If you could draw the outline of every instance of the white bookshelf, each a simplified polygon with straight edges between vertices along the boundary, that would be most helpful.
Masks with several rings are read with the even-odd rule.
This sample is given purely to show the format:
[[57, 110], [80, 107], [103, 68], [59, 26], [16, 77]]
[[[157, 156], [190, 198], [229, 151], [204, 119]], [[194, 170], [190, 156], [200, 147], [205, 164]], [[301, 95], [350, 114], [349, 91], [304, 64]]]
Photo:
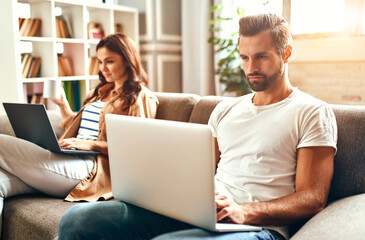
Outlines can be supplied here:
[[[114, 5], [113, 1], [107, 0], [105, 4], [100, 0], [6, 0], [1, 2], [0, 18], [2, 32], [6, 42], [1, 44], [1, 52], [4, 54], [0, 61], [0, 70], [1, 74], [0, 83], [0, 102], [27, 102], [23, 90], [24, 84], [32, 85], [33, 84], [43, 83], [52, 79], [63, 82], [72, 81], [80, 81], [80, 91], [81, 101], [98, 80], [98, 75], [89, 75], [89, 58], [97, 56], [95, 51], [98, 40], [88, 40], [87, 27], [88, 22], [96, 22], [102, 24], [105, 36], [114, 33], [114, 24], [118, 23], [122, 25], [123, 29], [122, 33], [126, 34], [134, 40], [138, 49], [139, 38], [138, 27], [138, 10], [135, 8]], [[20, 11], [23, 5], [29, 10], [29, 18], [39, 18], [42, 20], [40, 33], [42, 34], [37, 37], [24, 37], [19, 35], [19, 21]], [[33, 78], [22, 78], [21, 54], [23, 53], [23, 46], [28, 46], [31, 50], [30, 54], [41, 58], [40, 76]], [[62, 15], [67, 17], [73, 33], [72, 38], [57, 38], [56, 31], [56, 22], [55, 18], [61, 9]], [[57, 56], [60, 50], [63, 56], [67, 56], [71, 61], [71, 66], [73, 70], [73, 76], [59, 77], [58, 70]], [[2, 107], [0, 107], [0, 113], [4, 113]]]

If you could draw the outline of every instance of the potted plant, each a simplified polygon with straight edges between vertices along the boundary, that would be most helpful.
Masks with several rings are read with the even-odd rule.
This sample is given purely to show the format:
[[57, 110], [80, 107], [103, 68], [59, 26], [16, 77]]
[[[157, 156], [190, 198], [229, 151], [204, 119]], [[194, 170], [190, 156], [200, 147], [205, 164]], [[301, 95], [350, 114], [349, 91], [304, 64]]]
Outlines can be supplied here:
[[[229, 17], [229, 18], [222, 17], [221, 14], [223, 7], [222, 5], [213, 5], [210, 10], [217, 16], [210, 21], [210, 30], [215, 34], [209, 38], [208, 42], [212, 44], [216, 47], [216, 52], [219, 60], [218, 60], [216, 69], [215, 73], [219, 76], [219, 81], [224, 87], [223, 92], [234, 92], [234, 95], [239, 96], [252, 92], [246, 79], [244, 71], [242, 67], [241, 60], [239, 54], [238, 42], [235, 39], [238, 33], [237, 31], [232, 33], [227, 37], [222, 36], [222, 28], [221, 26], [223, 22], [228, 22], [233, 24], [233, 18]], [[244, 14], [244, 9], [239, 7], [236, 11], [238, 17], [242, 17]]]

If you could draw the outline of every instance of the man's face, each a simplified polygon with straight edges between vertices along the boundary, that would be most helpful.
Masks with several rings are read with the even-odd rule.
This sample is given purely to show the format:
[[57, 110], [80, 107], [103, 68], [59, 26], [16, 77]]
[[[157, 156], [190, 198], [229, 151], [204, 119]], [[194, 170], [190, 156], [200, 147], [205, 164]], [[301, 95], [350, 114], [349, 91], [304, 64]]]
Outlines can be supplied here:
[[273, 46], [271, 32], [268, 30], [260, 32], [256, 35], [252, 36], [240, 36], [239, 45], [240, 54], [242, 61], [243, 68], [245, 72], [248, 82], [252, 90], [257, 91], [263, 91], [268, 89], [272, 86], [276, 84], [278, 80], [283, 79], [284, 67], [284, 62], [282, 56], [279, 55], [275, 47]]

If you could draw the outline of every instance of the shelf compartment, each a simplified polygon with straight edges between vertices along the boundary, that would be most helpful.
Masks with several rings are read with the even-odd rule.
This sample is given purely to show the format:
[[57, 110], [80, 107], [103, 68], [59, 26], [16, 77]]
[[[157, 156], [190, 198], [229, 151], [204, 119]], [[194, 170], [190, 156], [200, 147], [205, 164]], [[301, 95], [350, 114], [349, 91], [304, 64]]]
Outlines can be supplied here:
[[[55, 2], [55, 10], [57, 13], [56, 8], [60, 8], [61, 10], [62, 16], [58, 16], [64, 20], [66, 24], [67, 30], [71, 35], [70, 39], [83, 39], [84, 37], [84, 30], [83, 13], [83, 9], [82, 5], [79, 5], [61, 2]], [[56, 25], [55, 31], [57, 29]], [[57, 22], [55, 23], [57, 26]]]
[[[137, 14], [133, 10], [125, 11], [125, 8], [120, 8], [114, 7], [117, 9], [124, 10], [122, 11], [115, 10], [113, 13], [114, 21], [113, 19], [114, 24], [121, 24], [122, 28], [122, 33], [130, 37], [138, 46], [138, 39], [136, 39], [138, 36], [137, 30], [134, 26], [138, 24]], [[113, 31], [114, 33], [114, 28]]]
[[[54, 52], [53, 43], [51, 42], [36, 42], [32, 41], [34, 42], [29, 42], [32, 46], [32, 52], [29, 53], [34, 57], [39, 57], [41, 58], [40, 71], [40, 77], [52, 77], [54, 74], [54, 69], [55, 71], [54, 64], [54, 57], [53, 50]], [[23, 41], [23, 43], [28, 43], [25, 41]], [[35, 78], [30, 78], [33, 79]]]
[[86, 9], [86, 14], [88, 17], [88, 24], [91, 23], [98, 23], [102, 25], [102, 28], [104, 32], [104, 36], [106, 36], [114, 32], [113, 31], [114, 26], [111, 25], [112, 20], [111, 15], [112, 17], [112, 10], [105, 8], [99, 8], [88, 6]]
[[[49, 20], [52, 19], [52, 15], [51, 2], [49, 1], [30, 1], [28, 2], [20, 2], [18, 3], [24, 4], [28, 4], [30, 9], [30, 18], [37, 18], [41, 19], [40, 30], [40, 36], [43, 37], [47, 37], [51, 38], [52, 36], [52, 21]], [[24, 17], [22, 16], [17, 16], [20, 17]]]
[[[60, 56], [66, 57], [68, 59], [71, 69], [72, 73], [71, 75], [67, 74], [65, 75], [68, 76], [85, 76], [85, 67], [84, 48], [84, 44], [80, 43], [72, 43], [64, 42], [62, 43], [58, 42], [58, 44], [62, 44], [63, 46], [63, 52]], [[61, 69], [57, 69], [59, 70], [58, 73]]]

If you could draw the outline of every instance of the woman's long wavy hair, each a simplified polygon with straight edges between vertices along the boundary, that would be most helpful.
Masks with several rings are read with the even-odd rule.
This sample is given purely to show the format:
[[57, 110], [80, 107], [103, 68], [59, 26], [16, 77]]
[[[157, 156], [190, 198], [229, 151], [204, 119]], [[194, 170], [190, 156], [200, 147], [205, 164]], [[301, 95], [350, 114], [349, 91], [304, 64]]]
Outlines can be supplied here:
[[[132, 40], [127, 36], [123, 34], [118, 33], [116, 34], [109, 35], [100, 41], [96, 47], [96, 51], [101, 48], [105, 47], [109, 50], [118, 54], [122, 57], [123, 62], [125, 63], [126, 67], [125, 71], [128, 76], [122, 87], [122, 91], [119, 96], [123, 100], [123, 110], [127, 110], [132, 105], [135, 103], [139, 93], [141, 90], [141, 84], [148, 85], [148, 79], [147, 75], [142, 66], [139, 54], [138, 53]], [[94, 97], [96, 97], [100, 88], [108, 83], [105, 78], [99, 70], [99, 77], [100, 83], [96, 87], [92, 95], [86, 99], [85, 98], [84, 104]]]

